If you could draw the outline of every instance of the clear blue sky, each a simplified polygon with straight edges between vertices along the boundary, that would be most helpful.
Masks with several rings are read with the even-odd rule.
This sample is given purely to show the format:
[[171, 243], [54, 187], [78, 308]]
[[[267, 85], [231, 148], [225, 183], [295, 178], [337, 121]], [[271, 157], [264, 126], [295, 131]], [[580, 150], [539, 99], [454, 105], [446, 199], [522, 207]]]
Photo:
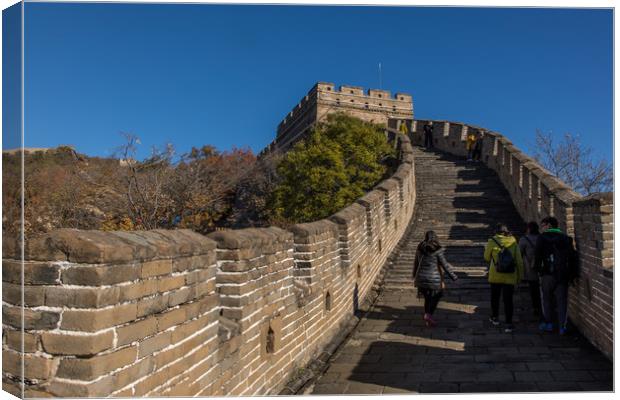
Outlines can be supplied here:
[[577, 133], [602, 156], [612, 159], [613, 121], [612, 10], [472, 8], [254, 6], [111, 4], [55, 4], [27, 3], [25, 20], [26, 50], [25, 86], [26, 146], [43, 147], [72, 144], [82, 153], [108, 156], [122, 141], [119, 131], [129, 131], [141, 137], [145, 154], [150, 146], [172, 142], [181, 152], [208, 143], [222, 149], [247, 145], [257, 152], [273, 139], [277, 124], [317, 81], [378, 88], [377, 63], [383, 63], [383, 89], [413, 94], [416, 117], [453, 120], [477, 124], [506, 134], [517, 146], [527, 150], [537, 130]]

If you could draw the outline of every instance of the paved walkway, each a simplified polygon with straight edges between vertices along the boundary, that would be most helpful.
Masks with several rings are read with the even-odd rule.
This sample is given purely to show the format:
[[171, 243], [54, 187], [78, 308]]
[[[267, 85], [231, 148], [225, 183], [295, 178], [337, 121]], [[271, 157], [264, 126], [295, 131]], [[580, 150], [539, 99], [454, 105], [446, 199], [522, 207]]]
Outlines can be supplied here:
[[[444, 154], [424, 152], [416, 148], [416, 174], [418, 189], [418, 201], [411, 231], [386, 275], [383, 291], [372, 308], [368, 310], [355, 331], [334, 356], [327, 371], [310, 390], [312, 394], [372, 394], [411, 393], [589, 391], [611, 391], [613, 383], [612, 363], [575, 331], [561, 338], [555, 333], [540, 333], [537, 329], [538, 319], [532, 315], [527, 289], [523, 286], [515, 298], [515, 332], [507, 334], [487, 321], [490, 314], [489, 293], [481, 251], [496, 221], [510, 222], [510, 228], [520, 233], [523, 224], [495, 174], [483, 165], [473, 165]], [[422, 320], [423, 308], [411, 281], [411, 271], [416, 247], [427, 229], [435, 230], [446, 247], [447, 258], [456, 267], [460, 280], [449, 287], [436, 313], [438, 327], [426, 328]]]

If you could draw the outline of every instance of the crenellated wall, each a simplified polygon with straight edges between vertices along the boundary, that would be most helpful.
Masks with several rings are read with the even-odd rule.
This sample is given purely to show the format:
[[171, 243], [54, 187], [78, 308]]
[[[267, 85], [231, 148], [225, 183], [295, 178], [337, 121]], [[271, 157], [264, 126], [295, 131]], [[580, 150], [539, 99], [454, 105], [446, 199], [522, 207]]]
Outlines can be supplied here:
[[347, 323], [370, 290], [388, 256], [405, 231], [413, 211], [416, 198], [412, 150], [407, 136], [397, 137], [401, 163], [396, 173], [362, 198], [327, 219], [293, 226], [289, 231], [274, 227], [213, 232], [206, 237], [187, 230], [163, 231], [109, 232], [62, 229], [26, 242], [25, 263], [18, 261], [19, 252], [5, 240], [4, 253], [3, 265], [3, 389], [20, 396], [20, 381], [23, 374], [27, 398], [49, 395], [66, 397], [149, 396], [208, 396], [277, 394], [298, 370], [314, 358]]
[[581, 278], [576, 286], [570, 288], [571, 303], [569, 309], [569, 318], [589, 340], [609, 357], [613, 356], [613, 192], [584, 198], [546, 170], [516, 147], [504, 135], [477, 126], [447, 121], [414, 120], [409, 136], [413, 144], [424, 145], [424, 125], [431, 122], [433, 126], [433, 145], [443, 151], [465, 157], [467, 153], [465, 142], [467, 133], [473, 130], [484, 132], [481, 160], [497, 173], [509, 193], [518, 212], [525, 221], [539, 221], [548, 216], [555, 216], [559, 221], [561, 229], [574, 237], [580, 257]]

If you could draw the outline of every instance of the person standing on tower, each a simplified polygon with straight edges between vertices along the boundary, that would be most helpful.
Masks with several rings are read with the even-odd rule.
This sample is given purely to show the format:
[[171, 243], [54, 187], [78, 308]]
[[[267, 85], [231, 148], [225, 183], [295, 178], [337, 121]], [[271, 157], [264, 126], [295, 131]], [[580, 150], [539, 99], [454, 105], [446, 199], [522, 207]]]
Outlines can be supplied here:
[[428, 123], [424, 125], [424, 144], [427, 149], [432, 149], [433, 145], [433, 123], [434, 122], [430, 121]]

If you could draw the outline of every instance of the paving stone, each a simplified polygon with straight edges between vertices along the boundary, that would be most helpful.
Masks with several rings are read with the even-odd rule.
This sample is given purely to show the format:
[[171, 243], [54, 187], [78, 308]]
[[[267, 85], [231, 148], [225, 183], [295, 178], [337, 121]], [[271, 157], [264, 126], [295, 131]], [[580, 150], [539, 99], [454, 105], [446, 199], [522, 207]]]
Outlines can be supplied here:
[[502, 370], [496, 369], [492, 371], [486, 371], [478, 372], [476, 379], [476, 381], [483, 382], [514, 382], [514, 377], [512, 372], [507, 370]]
[[564, 365], [563, 367], [562, 363], [556, 362], [527, 362], [526, 364], [529, 371], [545, 371], [564, 370]]
[[344, 394], [370, 394], [368, 395], [377, 394], [382, 394], [384, 386], [370, 383], [361, 383], [355, 382], [349, 384], [347, 388], [345, 389]]
[[579, 387], [583, 390], [588, 391], [612, 391], [613, 389], [613, 385], [612, 381], [592, 381], [590, 382], [578, 382]]
[[567, 381], [578, 382], [591, 381], [595, 380], [591, 373], [585, 370], [570, 370], [566, 371], [551, 371], [552, 377], [553, 375], [554, 380], [559, 381]]
[[572, 391], [578, 391], [583, 390], [578, 383], [574, 382], [562, 382], [553, 381], [549, 382], [537, 382], [538, 387], [541, 392], [551, 392]]
[[327, 384], [316, 384], [311, 392], [314, 394], [322, 394], [326, 395], [337, 394], [343, 394], [348, 386], [348, 383], [331, 383]]
[[544, 371], [530, 372], [522, 372], [516, 371], [518, 372], [514, 372], [516, 382], [539, 382], [552, 381], [553, 379], [549, 372]]

